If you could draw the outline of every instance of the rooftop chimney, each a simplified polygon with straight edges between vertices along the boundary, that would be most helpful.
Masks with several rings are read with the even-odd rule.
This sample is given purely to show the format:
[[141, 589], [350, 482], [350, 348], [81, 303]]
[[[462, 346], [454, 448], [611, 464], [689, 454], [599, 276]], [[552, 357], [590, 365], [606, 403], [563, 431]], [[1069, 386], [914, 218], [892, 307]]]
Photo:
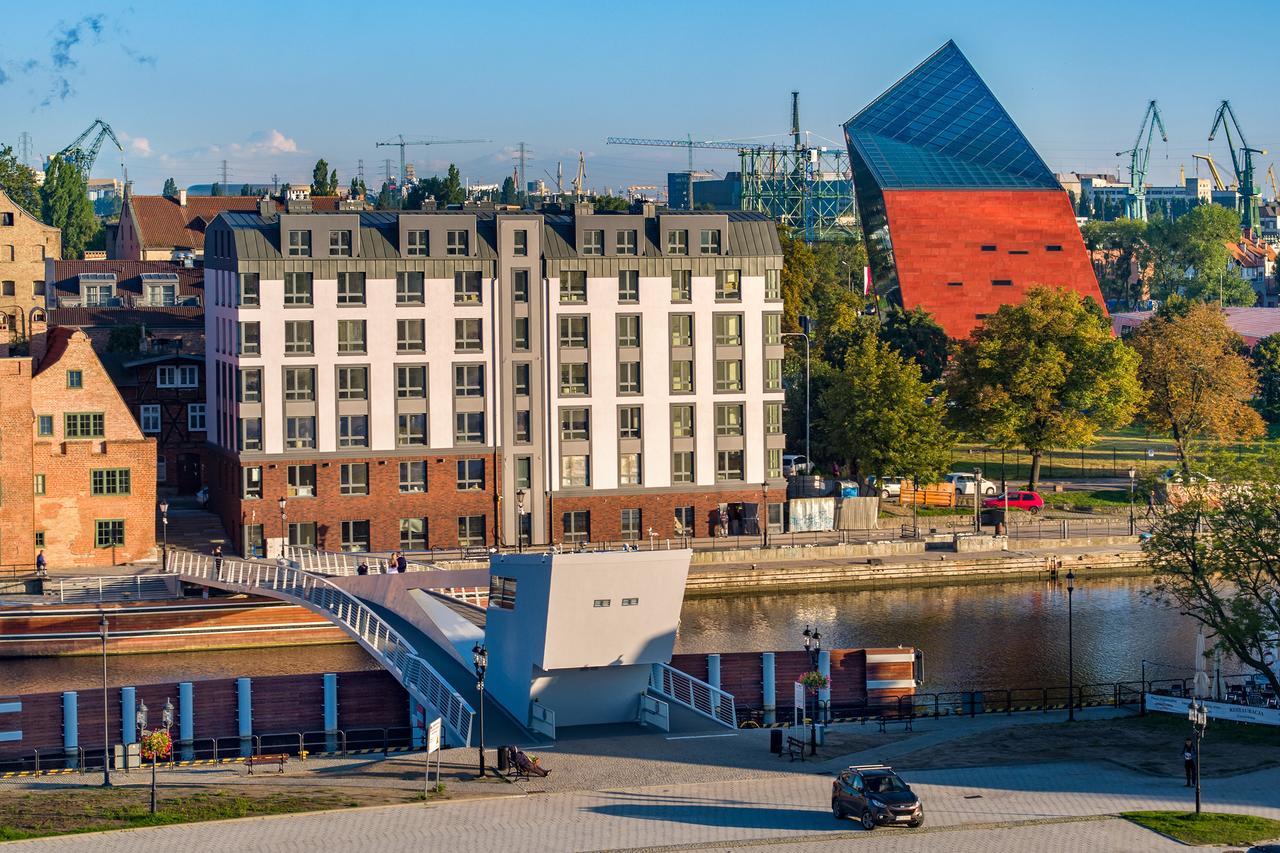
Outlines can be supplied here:
[[651, 201], [645, 201], [641, 207], [641, 211], [646, 219], [653, 219], [656, 215], [656, 204]]
[[433, 211], [437, 210], [437, 203], [435, 199], [431, 197], [426, 197], [421, 204], [421, 209], [424, 211]]
[[264, 218], [269, 218], [275, 215], [277, 211], [275, 201], [268, 197], [259, 200], [258, 207], [259, 215]]
[[594, 214], [594, 207], [592, 203], [587, 201], [575, 201], [573, 205], [573, 213], [574, 217], [588, 216]]
[[187, 190], [184, 188], [178, 190], [178, 202], [180, 206], [185, 207], [187, 204]]

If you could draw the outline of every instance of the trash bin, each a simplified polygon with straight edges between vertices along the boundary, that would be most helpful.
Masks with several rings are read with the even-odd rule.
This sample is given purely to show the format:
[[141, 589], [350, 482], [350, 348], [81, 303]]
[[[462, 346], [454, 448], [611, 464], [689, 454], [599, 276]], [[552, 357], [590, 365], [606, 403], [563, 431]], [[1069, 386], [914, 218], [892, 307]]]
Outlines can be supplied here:
[[499, 746], [497, 753], [497, 769], [500, 773], [504, 773], [508, 772], [509, 768], [510, 746]]
[[814, 726], [814, 738], [816, 745], [820, 746], [825, 744], [825, 733], [826, 725], [819, 723]]
[[782, 729], [772, 729], [770, 732], [770, 752], [777, 755], [782, 754], [783, 740], [784, 733]]

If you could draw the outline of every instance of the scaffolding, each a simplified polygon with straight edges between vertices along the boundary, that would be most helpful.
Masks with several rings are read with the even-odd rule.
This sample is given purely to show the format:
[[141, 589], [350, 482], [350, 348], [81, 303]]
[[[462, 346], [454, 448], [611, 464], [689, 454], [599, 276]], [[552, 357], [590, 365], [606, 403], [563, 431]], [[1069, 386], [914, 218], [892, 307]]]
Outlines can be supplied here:
[[848, 155], [841, 150], [802, 145], [794, 147], [765, 146], [740, 149], [742, 184], [742, 210], [764, 213], [802, 234], [806, 242], [849, 239], [857, 237], [857, 220]]

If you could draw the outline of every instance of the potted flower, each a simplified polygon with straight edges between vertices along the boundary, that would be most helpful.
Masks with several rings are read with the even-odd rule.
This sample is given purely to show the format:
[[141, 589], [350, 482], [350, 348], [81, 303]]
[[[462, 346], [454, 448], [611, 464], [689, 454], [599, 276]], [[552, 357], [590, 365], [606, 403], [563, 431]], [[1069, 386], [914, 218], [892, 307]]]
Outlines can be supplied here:
[[140, 741], [140, 751], [143, 759], [154, 762], [170, 757], [172, 753], [172, 743], [169, 733], [166, 729], [157, 729], [144, 734]]
[[829, 679], [817, 670], [804, 673], [801, 677], [800, 682], [811, 694], [815, 694], [820, 690], [827, 688], [829, 685]]

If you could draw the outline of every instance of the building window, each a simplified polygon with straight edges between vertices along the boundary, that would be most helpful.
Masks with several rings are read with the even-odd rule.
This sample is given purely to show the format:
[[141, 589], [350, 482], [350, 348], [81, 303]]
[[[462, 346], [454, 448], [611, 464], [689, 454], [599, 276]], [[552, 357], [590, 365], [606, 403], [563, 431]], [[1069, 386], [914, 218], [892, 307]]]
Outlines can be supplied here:
[[677, 536], [692, 536], [696, 534], [695, 509], [693, 506], [680, 506], [674, 508], [674, 531]]
[[456, 487], [458, 491], [483, 491], [485, 487], [485, 459], [466, 459], [456, 461]]
[[192, 403], [187, 405], [187, 412], [188, 430], [193, 431], [204, 431], [207, 429], [206, 422], [206, 403]]
[[37, 549], [42, 549], [46, 547], [45, 531], [35, 531], [34, 536], [34, 544]]
[[581, 248], [581, 254], [589, 256], [599, 256], [604, 254], [604, 232], [600, 230], [589, 229], [582, 232], [583, 240], [583, 244]]
[[446, 233], [446, 256], [469, 256], [469, 231], [465, 230], [448, 230]]
[[584, 349], [588, 347], [588, 318], [584, 316], [561, 316], [558, 321], [559, 333], [559, 344], [561, 348], [574, 349]]
[[341, 448], [365, 448], [369, 446], [369, 420], [368, 415], [340, 415], [338, 419], [338, 427], [337, 446]]
[[419, 365], [401, 365], [396, 367], [397, 383], [397, 399], [425, 399], [427, 395], [427, 380], [426, 367]]
[[145, 304], [154, 307], [171, 307], [177, 304], [177, 283], [146, 283], [145, 288]]
[[992, 280], [991, 283], [993, 287], [1011, 287], [1013, 283], [1011, 280]]
[[39, 415], [37, 421], [37, 432], [39, 436], [53, 436], [53, 416], [49, 415]]
[[694, 434], [694, 407], [690, 405], [676, 405], [671, 407], [671, 432], [672, 438], [692, 438]]
[[366, 302], [366, 289], [365, 274], [361, 272], [340, 272], [337, 276], [337, 305], [342, 306], [363, 306]]
[[317, 537], [316, 522], [289, 522], [287, 530], [288, 545], [315, 548], [317, 543]]
[[673, 270], [671, 274], [671, 301], [678, 303], [690, 302], [692, 299], [691, 270]]
[[366, 520], [343, 520], [341, 524], [341, 547], [343, 551], [352, 552], [361, 552], [368, 551], [370, 546], [370, 522]]
[[455, 413], [455, 444], [483, 444], [485, 440], [485, 416], [483, 412]]
[[312, 274], [308, 272], [286, 272], [284, 276], [283, 295], [283, 302], [284, 306], [307, 307], [313, 305], [313, 283]]
[[199, 386], [199, 368], [192, 365], [184, 366], [159, 366], [156, 370], [156, 388], [194, 388]]
[[338, 366], [336, 374], [337, 382], [336, 391], [338, 400], [368, 400], [368, 368], [364, 366]]
[[718, 270], [716, 276], [716, 282], [715, 297], [716, 301], [724, 302], [728, 301], [735, 302], [741, 301], [740, 274], [738, 270]]
[[95, 496], [120, 495], [129, 495], [131, 491], [131, 471], [127, 468], [115, 468], [111, 469], [95, 469], [91, 471], [91, 494]]
[[639, 303], [639, 270], [620, 270], [618, 284], [618, 302], [623, 303]]
[[83, 375], [81, 370], [68, 370], [66, 373], [66, 384], [68, 389], [79, 389], [83, 388]]
[[397, 446], [427, 446], [427, 415], [423, 413], [402, 413], [397, 415]]
[[483, 300], [481, 277], [480, 272], [456, 272], [454, 278], [454, 305], [481, 305]]
[[520, 456], [514, 458], [514, 478], [516, 488], [527, 490], [531, 488], [532, 474], [532, 458], [528, 456]]
[[330, 230], [329, 235], [329, 255], [333, 257], [352, 257], [352, 232], [349, 230]]
[[600, 608], [606, 608], [611, 606], [611, 599], [594, 599], [593, 602], [593, 607]]
[[[93, 307], [111, 306], [115, 301], [115, 287], [113, 283], [97, 284], [91, 284], [82, 286], [84, 306]], [[13, 282], [6, 282], [10, 289], [10, 295], [12, 295]]]
[[671, 230], [667, 232], [667, 254], [672, 255], [688, 255], [688, 230]]
[[343, 354], [363, 354], [367, 352], [366, 332], [367, 320], [338, 320], [338, 353]]
[[530, 321], [528, 317], [515, 317], [513, 320], [513, 349], [516, 351], [528, 351], [530, 348]]
[[286, 433], [285, 438], [285, 450], [293, 450], [314, 449], [316, 445], [316, 418], [312, 416], [291, 416], [285, 418]]
[[782, 359], [775, 359], [771, 358], [765, 360], [764, 390], [769, 391], [778, 391], [782, 390]]
[[781, 314], [775, 313], [767, 313], [762, 315], [763, 322], [762, 335], [764, 345], [774, 345], [781, 344], [782, 340], [781, 335]]
[[261, 499], [263, 493], [262, 470], [259, 466], [241, 468], [241, 499]]
[[244, 451], [262, 451], [262, 418], [247, 417], [239, 420], [239, 450]]
[[397, 321], [397, 352], [404, 353], [419, 353], [425, 351], [425, 321], [421, 319], [402, 319]]
[[[33, 280], [33, 297], [41, 297], [46, 295], [46, 282], [43, 280]], [[43, 247], [40, 247], [40, 253], [42, 257], [44, 252]]]
[[158, 455], [156, 462], [156, 476], [157, 482], [167, 482], [167, 459], [162, 455]]
[[404, 493], [425, 493], [427, 489], [427, 474], [425, 461], [406, 461], [399, 463], [399, 492]]
[[693, 327], [694, 319], [692, 314], [672, 314], [669, 319], [670, 329], [670, 342], [672, 347], [689, 347], [693, 345]]
[[765, 292], [764, 299], [772, 301], [778, 301], [782, 299], [781, 284], [781, 271], [775, 269], [765, 270]]
[[739, 392], [743, 390], [742, 360], [717, 360], [714, 367], [715, 375], [715, 392]]
[[107, 548], [115, 546], [123, 546], [125, 542], [125, 520], [95, 520], [95, 548]]
[[567, 363], [560, 366], [560, 392], [562, 396], [585, 396], [589, 394], [588, 368], [587, 363]]
[[414, 517], [416, 518], [401, 518], [399, 525], [400, 535], [399, 548], [406, 550], [425, 550], [427, 546], [427, 518]]
[[529, 396], [531, 392], [531, 365], [526, 362], [518, 363], [513, 366], [513, 376], [514, 392], [516, 396]]
[[637, 452], [619, 454], [619, 485], [640, 485], [642, 481], [642, 475], [641, 454]]
[[483, 397], [485, 389], [485, 366], [479, 362], [454, 365], [454, 377], [455, 397]]
[[704, 229], [700, 231], [700, 254], [705, 255], [719, 255], [721, 250], [721, 232], [717, 229]]
[[396, 278], [396, 305], [425, 305], [424, 272], [407, 271], [407, 272], [398, 272]]
[[284, 373], [285, 401], [315, 401], [315, 367], [299, 367], [297, 368], [285, 368]]
[[766, 477], [770, 479], [780, 479], [782, 476], [782, 448], [768, 448], [766, 451]]
[[620, 315], [617, 319], [617, 346], [622, 347], [639, 347], [641, 339], [641, 319], [639, 315]]
[[581, 543], [590, 541], [590, 512], [585, 510], [578, 510], [563, 513], [562, 518], [563, 541], [570, 544]]
[[482, 318], [461, 318], [455, 320], [455, 352], [483, 352]]
[[716, 455], [717, 463], [716, 476], [718, 481], [740, 481], [744, 480], [743, 459], [743, 450], [719, 450]]
[[240, 322], [238, 326], [239, 337], [238, 354], [256, 356], [260, 354], [260, 326], [258, 322]]
[[693, 362], [687, 360], [671, 361], [671, 392], [676, 393], [692, 393], [694, 389]]
[[1060, 252], [1064, 249], [1061, 245], [1051, 244], [1045, 246], [1045, 251], [1050, 252]]
[[587, 302], [586, 277], [586, 271], [579, 271], [568, 270], [560, 272], [560, 303], [583, 303]]
[[586, 455], [561, 455], [561, 488], [577, 488], [590, 486], [590, 457]]
[[285, 321], [285, 354], [313, 354], [314, 350], [313, 333], [314, 322], [310, 320], [303, 321]]
[[[105, 418], [104, 413], [65, 413], [64, 418], [64, 437], [68, 439], [84, 439], [103, 438], [105, 433]], [[156, 405], [156, 432], [159, 431], [158, 418], [159, 420], [158, 407]]]
[[716, 314], [713, 319], [715, 343], [721, 346], [742, 346], [742, 314]]
[[257, 403], [262, 401], [262, 368], [243, 368], [238, 373], [238, 388], [237, 393], [238, 401], [242, 403]]
[[42, 496], [46, 494], [46, 475], [42, 473], [34, 475], [33, 490], [35, 496]]
[[635, 229], [621, 229], [616, 231], [616, 253], [619, 255], [625, 255], [634, 256], [638, 254], [638, 242], [637, 238], [638, 234]]
[[562, 408], [560, 415], [560, 424], [561, 440], [566, 441], [585, 441], [590, 439], [590, 408]]
[[288, 465], [287, 480], [288, 487], [287, 492], [288, 497], [314, 497], [316, 493], [316, 466], [312, 464]]
[[960, 281], [950, 281], [946, 283], [948, 287], [962, 287], [964, 282]]
[[0, 213], [0, 226], [13, 227], [15, 222], [15, 216], [13, 212], [5, 211]]
[[640, 439], [642, 435], [642, 410], [640, 406], [625, 406], [618, 409], [619, 439]]
[[486, 541], [486, 518], [483, 514], [458, 517], [458, 543], [460, 547], [468, 547], [483, 546]]
[[521, 304], [529, 302], [529, 270], [521, 269], [512, 272], [513, 301]]
[[514, 422], [515, 442], [519, 444], [527, 444], [532, 442], [531, 429], [531, 411], [527, 409], [515, 410], [514, 417]]
[[766, 434], [781, 434], [783, 427], [783, 411], [782, 404], [779, 400], [778, 402], [768, 402], [764, 404], [764, 412], [765, 430]]
[[410, 230], [406, 232], [406, 247], [405, 254], [408, 256], [427, 256], [429, 252], [428, 232], [425, 230]]
[[716, 424], [715, 436], [743, 436], [743, 404], [717, 404], [715, 408]]
[[631, 597], [629, 598], [623, 598], [621, 601], [622, 606], [637, 606], [639, 602], [639, 597]]
[[619, 362], [618, 367], [618, 394], [641, 394], [641, 362]]
[[345, 463], [340, 466], [340, 494], [350, 496], [368, 495], [368, 463]]
[[675, 451], [672, 456], [672, 483], [692, 483], [694, 479], [694, 451]]
[[981, 252], [993, 252], [997, 251], [997, 246], [992, 244], [981, 245]]
[[288, 248], [287, 255], [293, 257], [306, 257], [311, 255], [311, 233], [307, 230], [290, 230], [288, 233]]
[[513, 255], [519, 257], [526, 257], [528, 254], [528, 231], [524, 229], [517, 229], [513, 231]]
[[516, 601], [517, 579], [493, 575], [490, 577], [489, 600], [489, 606], [509, 610], [514, 610]]
[[642, 513], [640, 508], [623, 508], [621, 512], [621, 539], [633, 541], [641, 538], [642, 524]]

